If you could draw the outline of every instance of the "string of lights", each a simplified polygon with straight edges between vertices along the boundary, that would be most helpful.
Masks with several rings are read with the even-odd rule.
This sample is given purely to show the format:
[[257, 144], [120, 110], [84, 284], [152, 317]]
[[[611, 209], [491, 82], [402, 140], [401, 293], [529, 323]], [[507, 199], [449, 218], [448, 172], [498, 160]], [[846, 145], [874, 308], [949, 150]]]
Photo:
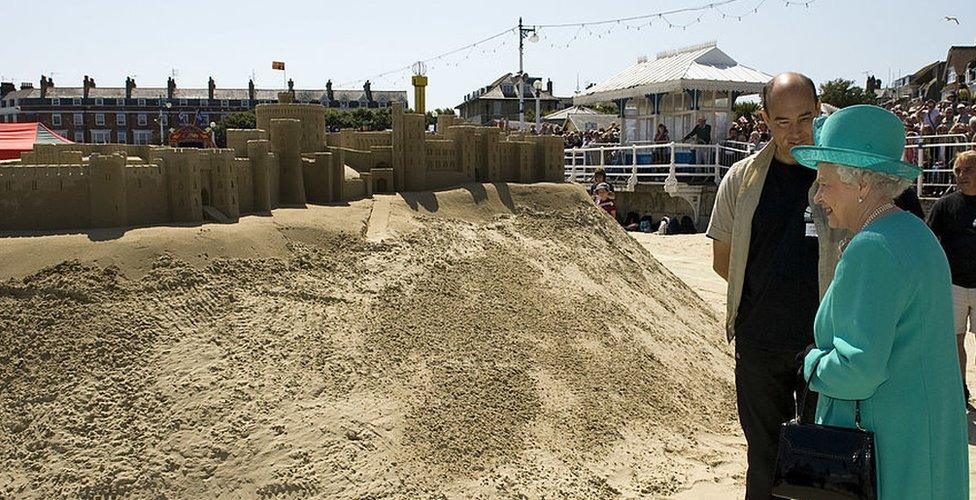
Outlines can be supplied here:
[[[714, 12], [719, 19], [740, 21], [751, 15], [758, 14], [760, 10], [770, 0], [761, 0], [748, 10], [736, 14], [724, 8], [744, 3], [748, 0], [723, 0], [696, 6], [625, 17], [582, 22], [531, 25], [541, 36], [550, 48], [567, 49], [583, 39], [595, 37], [601, 39], [608, 36], [621, 27], [627, 30], [641, 31], [659, 24], [671, 30], [685, 30], [694, 25], [701, 23], [709, 13]], [[469, 60], [476, 48], [480, 54], [496, 53], [502, 47], [511, 41], [510, 35], [517, 35], [518, 26], [513, 26], [488, 37], [421, 60], [430, 72], [436, 67], [459, 67], [464, 60]], [[392, 75], [400, 75], [395, 81], [403, 81], [403, 73], [410, 71], [415, 62], [403, 66], [370, 76], [342, 83], [341, 86], [349, 86], [363, 83], [367, 80], [383, 79]], [[547, 32], [566, 28], [577, 28], [572, 36], [565, 42], [559, 42], [547, 36]], [[817, 0], [783, 0], [786, 7], [808, 7]], [[685, 14], [698, 14], [686, 22], [677, 22], [674, 18]], [[464, 51], [463, 58], [451, 61], [443, 61]], [[489, 48], [482, 46], [502, 38], [501, 42]], [[595, 32], [593, 27], [600, 27]]]

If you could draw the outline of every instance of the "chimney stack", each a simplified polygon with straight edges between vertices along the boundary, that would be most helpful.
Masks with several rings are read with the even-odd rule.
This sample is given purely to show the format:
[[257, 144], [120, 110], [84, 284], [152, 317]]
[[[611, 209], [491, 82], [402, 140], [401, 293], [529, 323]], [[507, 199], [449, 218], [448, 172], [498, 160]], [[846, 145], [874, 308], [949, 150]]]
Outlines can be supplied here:
[[20, 89], [22, 90], [33, 89], [33, 83], [29, 82], [21, 82], [21, 86]]
[[550, 97], [553, 93], [553, 84], [551, 79], [547, 79], [547, 82], [546, 87], [547, 91], [550, 95]]
[[0, 100], [7, 95], [7, 94], [16, 90], [16, 87], [13, 82], [0, 82]]
[[136, 88], [136, 84], [135, 80], [127, 76], [125, 86], [125, 99], [132, 99], [132, 89]]
[[167, 83], [167, 99], [173, 99], [174, 94], [176, 89], [176, 83], [173, 77], [169, 77]]
[[42, 75], [40, 81], [40, 97], [45, 99], [46, 95], [48, 86], [48, 81], [46, 76]]
[[90, 95], [90, 90], [96, 87], [95, 81], [86, 74], [83, 81], [83, 98], [87, 99]]
[[213, 80], [212, 75], [209, 79], [208, 84], [208, 97], [209, 101], [214, 99], [215, 89], [216, 87], [214, 79]]
[[250, 101], [255, 101], [256, 99], [255, 85], [253, 79], [249, 79], [248, 90], [248, 97]]

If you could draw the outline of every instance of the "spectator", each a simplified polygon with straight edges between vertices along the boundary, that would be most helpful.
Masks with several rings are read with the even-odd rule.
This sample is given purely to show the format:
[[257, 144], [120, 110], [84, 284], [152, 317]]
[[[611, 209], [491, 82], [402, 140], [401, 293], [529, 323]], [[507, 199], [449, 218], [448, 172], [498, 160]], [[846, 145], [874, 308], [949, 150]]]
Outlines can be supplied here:
[[610, 187], [607, 183], [598, 183], [595, 188], [595, 196], [594, 200], [597, 206], [601, 208], [605, 211], [616, 220], [616, 206], [614, 201], [609, 194], [611, 194]]
[[610, 193], [610, 197], [613, 198], [613, 186], [607, 182], [606, 177], [606, 173], [605, 169], [601, 168], [597, 168], [593, 175], [593, 181], [591, 185], [588, 190], [589, 194], [595, 197], [597, 188], [601, 185], [605, 185]]
[[968, 107], [960, 102], [956, 108], [957, 123], [962, 124], [965, 126], [968, 126], [972, 116]]
[[970, 143], [976, 143], [976, 116], [973, 116], [969, 122], [969, 133], [968, 138]]
[[966, 383], [966, 366], [965, 333], [976, 331], [976, 248], [976, 152], [969, 151], [959, 154], [955, 159], [953, 171], [956, 182], [956, 191], [943, 196], [932, 206], [927, 223], [938, 238], [948, 259], [952, 278], [953, 299], [955, 312], [955, 329], [960, 368], [964, 383], [966, 400], [969, 401], [969, 391]]
[[922, 123], [930, 126], [935, 130], [941, 122], [941, 114], [938, 108], [937, 108], [934, 100], [930, 99], [926, 101], [925, 106], [920, 112]]
[[[659, 123], [657, 127], [657, 131], [654, 138], [654, 142], [657, 144], [666, 144], [670, 142], [669, 132], [665, 124]], [[654, 148], [653, 163], [659, 164], [668, 163], [667, 157], [669, 156], [667, 148]]]
[[[698, 119], [697, 125], [685, 136], [683, 137], [682, 141], [687, 141], [694, 136], [693, 144], [705, 145], [711, 143], [711, 126], [707, 124], [706, 119], [703, 117]], [[695, 148], [696, 156], [696, 163], [701, 164], [708, 164], [708, 148]]]

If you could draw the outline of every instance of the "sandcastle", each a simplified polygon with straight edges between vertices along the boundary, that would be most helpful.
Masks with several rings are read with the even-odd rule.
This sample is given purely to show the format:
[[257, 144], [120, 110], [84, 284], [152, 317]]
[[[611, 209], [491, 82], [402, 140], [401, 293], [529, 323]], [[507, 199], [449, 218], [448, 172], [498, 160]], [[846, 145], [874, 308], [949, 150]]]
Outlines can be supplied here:
[[399, 103], [393, 107], [393, 131], [363, 132], [348, 130], [326, 134], [323, 105], [294, 103], [292, 93], [282, 92], [277, 103], [256, 106], [257, 130], [227, 130], [227, 149], [197, 149], [121, 144], [36, 145], [34, 151], [23, 153], [19, 161], [0, 163], [0, 230], [52, 230], [154, 225], [170, 223], [200, 223], [206, 218], [228, 223], [247, 213], [266, 213], [275, 208], [346, 202], [371, 197], [374, 193], [437, 190], [469, 182], [563, 182], [563, 143], [559, 137], [504, 134], [498, 129], [465, 124], [452, 116], [439, 116], [437, 132], [429, 135], [423, 114], [407, 113]]

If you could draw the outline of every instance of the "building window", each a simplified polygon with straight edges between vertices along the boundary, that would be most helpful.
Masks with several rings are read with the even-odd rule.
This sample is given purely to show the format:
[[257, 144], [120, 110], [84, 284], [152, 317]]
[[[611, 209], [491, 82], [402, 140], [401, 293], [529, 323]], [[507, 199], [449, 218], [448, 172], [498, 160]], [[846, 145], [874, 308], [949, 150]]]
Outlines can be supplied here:
[[118, 143], [121, 144], [125, 144], [126, 142], [127, 136], [126, 131], [122, 130], [117, 132]]
[[95, 105], [98, 106], [103, 106], [104, 104], [104, 102], [102, 98], [95, 98]]
[[[95, 124], [98, 126], [104, 126], [105, 124], [105, 118], [104, 113], [96, 113], [95, 118]], [[95, 142], [94, 139], [93, 137], [93, 142]]]
[[493, 105], [493, 116], [497, 116], [495, 117], [501, 116], [502, 112], [502, 103], [500, 102], [494, 102]]
[[203, 123], [202, 124], [205, 126], [209, 126], [210, 118], [209, 119], [209, 114], [205, 113], [201, 113], [198, 121]]
[[359, 101], [351, 101], [348, 103], [348, 107], [351, 108], [357, 108], [359, 105]]
[[84, 142], [84, 132], [82, 131], [77, 131], [75, 132], [74, 133], [74, 142], [80, 143]]
[[199, 106], [208, 106], [209, 104], [208, 99], [199, 99]]
[[56, 107], [60, 106], [60, 99], [58, 98], [52, 98], [51, 101], [51, 105]]
[[82, 104], [82, 99], [80, 98], [73, 98], [73, 105], [76, 106], [81, 106]]
[[55, 113], [51, 115], [51, 122], [52, 126], [61, 126], [61, 115], [57, 113]]
[[148, 122], [148, 119], [146, 114], [143, 113], [138, 115], [137, 120], [139, 126], [146, 126]]
[[116, 98], [116, 104], [120, 106], [124, 106], [125, 104], [125, 99], [123, 98]]
[[110, 132], [107, 130], [91, 130], [91, 143], [101, 144], [108, 143], [110, 139]]
[[166, 113], [160, 115], [161, 117], [161, 125], [166, 126], [168, 126], [168, 114], [164, 114]]
[[138, 101], [137, 102], [139, 107], [145, 107], [146, 105], [146, 99], [138, 99]]
[[133, 132], [133, 143], [139, 145], [143, 145], [150, 144], [151, 138], [151, 131], [138, 130]]
[[180, 125], [184, 125], [188, 124], [188, 114], [185, 112], [183, 112], [179, 114], [179, 121]]
[[73, 116], [73, 122], [76, 127], [79, 127], [83, 126], [84, 121], [82, 113], [74, 113]]
[[126, 118], [124, 113], [117, 113], [116, 116], [116, 121], [117, 125], [125, 125], [126, 123]]
[[184, 106], [184, 107], [188, 105], [188, 103], [187, 99], [179, 99], [179, 106]]

